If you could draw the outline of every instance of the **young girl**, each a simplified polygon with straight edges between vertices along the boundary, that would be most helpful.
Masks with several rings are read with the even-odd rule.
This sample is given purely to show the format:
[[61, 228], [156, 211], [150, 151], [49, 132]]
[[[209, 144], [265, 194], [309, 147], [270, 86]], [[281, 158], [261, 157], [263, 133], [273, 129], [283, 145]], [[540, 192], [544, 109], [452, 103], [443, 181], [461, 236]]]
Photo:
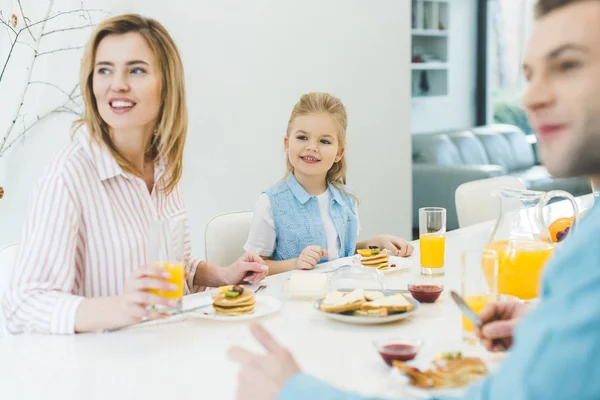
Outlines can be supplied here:
[[366, 241], [357, 243], [358, 230], [357, 199], [346, 187], [346, 162], [344, 157], [346, 141], [347, 114], [341, 101], [328, 93], [310, 93], [303, 95], [292, 111], [283, 145], [287, 154], [287, 173], [286, 178], [263, 193], [258, 200], [250, 233], [244, 250], [257, 252], [267, 262], [271, 274], [297, 269], [311, 269], [321, 262], [354, 255], [355, 250], [375, 246], [386, 248], [396, 255], [405, 256], [411, 255], [414, 247], [401, 238], [388, 235], [381, 235]]

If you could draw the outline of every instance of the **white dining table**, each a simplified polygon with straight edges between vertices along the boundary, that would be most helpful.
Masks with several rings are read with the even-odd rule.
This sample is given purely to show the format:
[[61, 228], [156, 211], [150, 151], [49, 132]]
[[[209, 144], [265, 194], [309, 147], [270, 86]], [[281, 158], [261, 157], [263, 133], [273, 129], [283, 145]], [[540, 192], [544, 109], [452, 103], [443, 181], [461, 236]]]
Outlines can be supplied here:
[[[246, 322], [214, 321], [189, 317], [144, 325], [110, 333], [81, 334], [69, 336], [17, 335], [0, 339], [0, 400], [134, 399], [155, 400], [173, 399], [182, 400], [202, 399], [221, 400], [234, 399], [237, 383], [238, 365], [226, 357], [228, 349], [235, 345], [259, 352], [263, 351], [252, 338]], [[484, 354], [484, 349], [462, 343], [461, 315], [449, 296], [449, 290], [460, 288], [460, 253], [467, 249], [483, 248], [495, 223], [491, 221], [446, 233], [446, 275], [438, 279], [444, 284], [444, 291], [436, 303], [422, 305], [412, 317], [384, 325], [353, 325], [328, 319], [314, 309], [312, 301], [287, 299], [281, 287], [290, 273], [269, 276], [264, 283], [267, 287], [256, 296], [273, 296], [284, 302], [279, 312], [255, 320], [265, 326], [277, 340], [291, 351], [303, 370], [341, 388], [366, 395], [387, 398], [402, 396], [404, 388], [399, 379], [383, 361], [372, 344], [373, 340], [395, 337], [408, 337], [420, 339], [424, 342], [416, 360], [429, 360], [440, 352], [449, 351]], [[419, 244], [415, 240], [415, 252], [409, 259], [413, 266], [385, 276], [386, 289], [406, 289], [408, 283], [419, 278]], [[193, 307], [210, 293], [200, 293], [184, 297], [184, 308]], [[346, 260], [337, 260], [305, 273], [319, 273], [332, 269]], [[568, 213], [568, 206], [563, 202], [554, 204], [552, 214]], [[586, 209], [593, 200], [589, 197], [583, 197], [578, 200]]]

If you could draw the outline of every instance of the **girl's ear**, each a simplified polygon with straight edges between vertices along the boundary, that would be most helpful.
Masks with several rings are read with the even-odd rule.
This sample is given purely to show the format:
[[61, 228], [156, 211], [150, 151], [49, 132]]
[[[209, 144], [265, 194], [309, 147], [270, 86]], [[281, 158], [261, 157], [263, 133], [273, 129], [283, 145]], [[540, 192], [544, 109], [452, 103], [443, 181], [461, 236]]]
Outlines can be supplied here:
[[289, 139], [287, 135], [284, 139], [284, 148], [286, 153], [288, 153], [289, 147]]
[[338, 153], [335, 159], [335, 161], [336, 163], [340, 161], [344, 155], [345, 153], [345, 149], [344, 147], [340, 147], [338, 151]]

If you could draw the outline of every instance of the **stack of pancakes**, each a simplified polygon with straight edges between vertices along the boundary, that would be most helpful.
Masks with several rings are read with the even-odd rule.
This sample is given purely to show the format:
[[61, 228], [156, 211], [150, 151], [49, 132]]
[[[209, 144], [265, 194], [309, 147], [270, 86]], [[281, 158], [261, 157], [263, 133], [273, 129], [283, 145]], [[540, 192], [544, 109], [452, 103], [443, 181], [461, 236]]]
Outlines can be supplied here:
[[385, 250], [379, 251], [375, 254], [371, 254], [375, 252], [370, 249], [361, 249], [357, 251], [361, 256], [360, 263], [365, 266], [375, 268], [379, 270], [384, 270], [388, 268], [389, 254]]
[[227, 297], [225, 294], [230, 287], [225, 287], [213, 298], [213, 308], [218, 315], [231, 316], [239, 316], [252, 313], [255, 309], [256, 301], [253, 292], [249, 290], [243, 289], [242, 293], [235, 297]]

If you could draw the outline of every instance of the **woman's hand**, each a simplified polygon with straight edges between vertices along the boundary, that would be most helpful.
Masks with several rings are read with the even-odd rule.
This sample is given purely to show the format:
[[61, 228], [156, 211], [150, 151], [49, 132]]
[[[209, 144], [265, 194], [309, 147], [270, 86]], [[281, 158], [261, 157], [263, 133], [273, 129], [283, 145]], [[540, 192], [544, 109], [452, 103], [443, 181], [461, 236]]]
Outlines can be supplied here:
[[226, 267], [224, 278], [225, 284], [229, 285], [244, 282], [251, 284], [256, 284], [265, 278], [268, 273], [268, 267], [260, 256], [252, 252], [247, 252], [230, 266]]
[[414, 250], [414, 246], [403, 239], [392, 235], [383, 234], [379, 235], [372, 239], [362, 243], [364, 243], [364, 248], [368, 248], [369, 245], [373, 245], [377, 246], [381, 249], [387, 249], [393, 253], [393, 255], [403, 257], [408, 257], [412, 254]]
[[148, 305], [160, 305], [170, 307], [174, 307], [178, 304], [176, 300], [170, 300], [152, 293], [148, 290], [176, 291], [177, 285], [162, 280], [171, 277], [168, 272], [156, 267], [151, 266], [147, 266], [135, 270], [127, 281], [125, 287], [123, 295], [118, 297], [118, 305], [116, 318], [119, 325], [125, 325], [138, 322], [145, 318], [152, 319], [163, 317], [163, 314], [146, 309]]
[[302, 270], [314, 269], [319, 262], [322, 256], [328, 256], [327, 251], [318, 246], [308, 246], [305, 248], [303, 250], [296, 260], [295, 269], [304, 269]]

